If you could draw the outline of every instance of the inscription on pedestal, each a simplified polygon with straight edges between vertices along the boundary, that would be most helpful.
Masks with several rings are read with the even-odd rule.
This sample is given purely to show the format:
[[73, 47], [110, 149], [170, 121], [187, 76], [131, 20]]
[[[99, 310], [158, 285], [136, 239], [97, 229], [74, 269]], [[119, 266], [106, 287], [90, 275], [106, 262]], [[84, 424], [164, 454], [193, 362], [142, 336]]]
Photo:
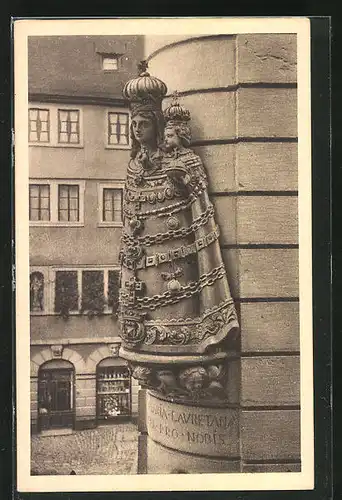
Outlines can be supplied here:
[[216, 456], [235, 457], [239, 455], [239, 421], [239, 410], [229, 408], [211, 408], [181, 405], [160, 400], [147, 393], [147, 428], [149, 436], [154, 440], [170, 448], [204, 456]]

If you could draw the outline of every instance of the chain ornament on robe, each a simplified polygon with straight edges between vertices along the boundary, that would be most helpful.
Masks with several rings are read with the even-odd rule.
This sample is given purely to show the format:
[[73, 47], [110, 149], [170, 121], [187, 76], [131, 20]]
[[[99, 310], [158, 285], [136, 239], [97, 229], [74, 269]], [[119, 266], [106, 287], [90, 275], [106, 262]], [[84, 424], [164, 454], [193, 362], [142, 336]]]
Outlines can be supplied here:
[[142, 245], [146, 246], [150, 246], [162, 243], [172, 239], [181, 238], [187, 237], [192, 234], [207, 223], [214, 215], [214, 207], [210, 204], [204, 212], [200, 216], [195, 219], [192, 224], [187, 227], [176, 229], [170, 230], [163, 233], [159, 233], [152, 235], [147, 234], [143, 236], [133, 237], [123, 230], [122, 241], [125, 245], [130, 245], [134, 246], [137, 242]]
[[[152, 311], [160, 307], [163, 307], [177, 303], [184, 299], [189, 298], [198, 293], [205, 287], [214, 285], [216, 281], [226, 277], [226, 272], [224, 266], [222, 265], [213, 269], [208, 273], [201, 275], [198, 281], [193, 281], [180, 287], [180, 290], [175, 293], [168, 290], [162, 294], [157, 294], [152, 296], [136, 297], [134, 306], [136, 310], [147, 309]], [[125, 308], [131, 305], [128, 294], [122, 288], [120, 291], [120, 304]]]
[[[197, 255], [197, 253], [216, 241], [220, 235], [218, 226], [216, 226], [214, 230], [202, 238], [195, 240], [192, 244], [184, 245], [166, 252], [160, 252], [150, 255], [144, 255], [141, 247], [138, 242], [136, 245], [128, 247], [120, 253], [119, 259], [121, 264], [128, 269], [144, 269], [148, 267], [157, 267], [162, 264], [186, 258], [192, 255]], [[132, 258], [132, 254], [140, 256], [137, 258]]]
[[[191, 194], [185, 199], [171, 205], [160, 207], [156, 209], [142, 212], [139, 212], [139, 219], [156, 218], [164, 217], [173, 214], [181, 212], [189, 208], [195, 201], [197, 197], [193, 193], [189, 193]], [[140, 211], [140, 202], [137, 202], [139, 205], [138, 209], [131, 210], [128, 208], [126, 203], [124, 203], [123, 208], [123, 212], [125, 217], [130, 218], [137, 216], [137, 211]]]

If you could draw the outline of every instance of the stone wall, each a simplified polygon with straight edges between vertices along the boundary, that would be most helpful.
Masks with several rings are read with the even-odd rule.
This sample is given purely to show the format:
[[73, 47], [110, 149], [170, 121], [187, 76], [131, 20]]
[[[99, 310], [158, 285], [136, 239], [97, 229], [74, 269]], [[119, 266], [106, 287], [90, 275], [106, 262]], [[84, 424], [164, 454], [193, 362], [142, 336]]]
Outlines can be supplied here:
[[211, 197], [216, 207], [218, 221], [221, 228], [221, 245], [230, 280], [231, 289], [239, 310], [241, 326], [241, 370], [234, 370], [234, 383], [240, 390], [241, 418], [240, 427], [240, 449], [243, 472], [286, 471], [300, 470], [300, 446], [298, 264], [297, 150], [296, 36], [282, 34], [254, 35], [186, 37], [146, 37], [145, 48], [150, 72], [167, 83], [169, 94], [178, 89], [181, 95], [181, 103], [188, 107], [192, 116], [193, 146], [205, 163], [210, 181]]

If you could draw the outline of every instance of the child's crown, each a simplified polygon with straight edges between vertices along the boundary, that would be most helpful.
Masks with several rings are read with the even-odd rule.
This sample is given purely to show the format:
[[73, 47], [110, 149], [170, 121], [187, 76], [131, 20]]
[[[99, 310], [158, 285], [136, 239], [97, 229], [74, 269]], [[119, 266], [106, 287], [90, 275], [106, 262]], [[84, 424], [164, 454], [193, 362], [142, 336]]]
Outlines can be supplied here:
[[190, 111], [183, 106], [179, 104], [179, 95], [177, 91], [175, 91], [172, 96], [172, 100], [170, 105], [163, 112], [166, 123], [166, 125], [170, 125], [184, 123], [188, 122], [191, 118], [190, 115]]

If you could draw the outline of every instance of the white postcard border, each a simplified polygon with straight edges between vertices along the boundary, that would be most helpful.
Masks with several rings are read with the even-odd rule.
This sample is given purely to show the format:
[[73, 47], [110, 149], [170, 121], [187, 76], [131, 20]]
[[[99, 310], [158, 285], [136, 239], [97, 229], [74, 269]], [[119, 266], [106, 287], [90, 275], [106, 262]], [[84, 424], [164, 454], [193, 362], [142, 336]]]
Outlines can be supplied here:
[[[15, 149], [15, 200], [16, 302], [17, 436], [17, 491], [24, 492], [144, 491], [277, 490], [289, 490], [314, 489], [313, 364], [311, 213], [311, 137], [310, 88], [310, 20], [304, 17], [281, 18], [136, 18], [53, 20], [49, 19], [27, 20], [15, 20], [14, 25]], [[28, 96], [27, 36], [76, 35], [118, 35], [131, 34], [176, 35], [185, 33], [189, 35], [255, 33], [296, 33], [298, 54], [298, 135], [299, 231], [300, 339], [301, 389], [301, 452], [302, 472], [276, 473], [235, 473], [175, 475], [152, 475], [30, 476], [30, 399], [29, 260], [28, 183], [29, 176], [28, 153], [28, 125], [27, 118]]]

